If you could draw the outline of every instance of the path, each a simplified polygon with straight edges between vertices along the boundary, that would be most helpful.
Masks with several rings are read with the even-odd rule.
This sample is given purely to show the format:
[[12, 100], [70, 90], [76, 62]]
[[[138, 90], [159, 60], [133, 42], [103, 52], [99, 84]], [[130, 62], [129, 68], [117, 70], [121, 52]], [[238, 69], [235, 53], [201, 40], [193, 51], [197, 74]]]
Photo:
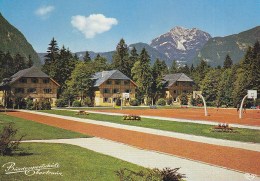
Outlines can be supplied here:
[[[76, 145], [100, 153], [107, 155], [132, 163], [148, 168], [157, 168], [162, 169], [166, 167], [175, 168], [180, 168], [179, 172], [185, 174], [187, 178], [184, 180], [191, 181], [208, 181], [210, 178], [210, 181], [222, 181], [226, 180], [228, 181], [232, 180], [239, 181], [245, 181], [248, 174], [233, 171], [218, 167], [189, 160], [170, 155], [164, 154], [157, 152], [140, 149], [123, 144], [116, 142], [108, 140], [97, 138], [79, 138], [75, 139], [68, 139], [46, 140], [38, 140], [26, 141], [29, 142], [34, 142], [57, 143], [63, 143], [67, 144]], [[253, 181], [260, 181], [260, 177], [256, 177]]]
[[34, 114], [23, 112], [9, 112], [8, 114], [13, 116], [22, 118], [54, 126], [61, 128], [78, 132], [111, 140], [118, 142], [124, 143], [130, 145], [140, 148], [157, 151], [173, 155], [180, 157], [199, 161], [244, 172], [260, 175], [260, 154], [259, 152], [235, 148], [229, 147], [219, 146], [174, 138], [167, 137], [132, 131], [98, 125], [90, 124], [62, 119], [53, 117]]

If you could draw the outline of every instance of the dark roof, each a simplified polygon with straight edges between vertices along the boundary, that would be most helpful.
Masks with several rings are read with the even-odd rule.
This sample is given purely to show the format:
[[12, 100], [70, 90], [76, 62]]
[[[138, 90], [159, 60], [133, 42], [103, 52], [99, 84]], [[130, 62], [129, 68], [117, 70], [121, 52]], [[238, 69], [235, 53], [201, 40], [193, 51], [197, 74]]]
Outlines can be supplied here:
[[19, 71], [13, 75], [8, 79], [10, 80], [6, 82], [2, 82], [0, 85], [1, 86], [7, 85], [7, 84], [9, 85], [15, 82], [22, 77], [41, 78], [51, 78], [48, 75], [41, 71], [41, 69], [37, 67], [33, 66], [30, 68], [24, 69]]
[[168, 87], [170, 87], [176, 82], [194, 82], [193, 80], [183, 73], [178, 73], [174, 74], [168, 74], [163, 77], [163, 81], [166, 82], [168, 82]]
[[98, 87], [99, 86], [107, 80], [109, 79], [122, 80], [131, 80], [131, 79], [118, 70], [112, 70], [110, 71], [106, 71], [98, 72], [93, 75], [93, 78], [95, 81], [94, 87]]
[[10, 83], [12, 83], [19, 79], [19, 78], [24, 77], [29, 77], [33, 78], [31, 77], [40, 78], [49, 78], [49, 76], [43, 72], [42, 72], [40, 68], [33, 66], [30, 68], [24, 69], [19, 71], [10, 77], [12, 78], [12, 79]]

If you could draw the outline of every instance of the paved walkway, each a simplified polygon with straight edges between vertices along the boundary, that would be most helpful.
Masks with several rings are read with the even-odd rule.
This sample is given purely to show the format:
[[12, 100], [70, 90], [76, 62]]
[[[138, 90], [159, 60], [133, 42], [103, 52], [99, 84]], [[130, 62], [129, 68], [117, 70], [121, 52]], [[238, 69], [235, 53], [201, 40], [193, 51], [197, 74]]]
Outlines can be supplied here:
[[[216, 125], [219, 124], [215, 121], [202, 120], [191, 120], [187, 119], [173, 118], [164, 117], [156, 116], [149, 116], [141, 115], [142, 118], [146, 118], [162, 120], [170, 121], [181, 122], [195, 123], [209, 125]], [[260, 130], [260, 126], [254, 126], [239, 124], [228, 124], [232, 127], [241, 128], [251, 129]], [[87, 110], [87, 112], [92, 113], [98, 114], [109, 115], [122, 116], [126, 114], [119, 113], [109, 112], [93, 111]], [[78, 110], [67, 109], [51, 108], [54, 110], [64, 110], [77, 112]], [[108, 111], [107, 109], [106, 111]]]
[[[25, 141], [28, 142], [34, 142], [57, 143], [63, 143], [67, 144], [76, 145], [100, 153], [107, 155], [132, 163], [148, 168], [157, 168], [161, 169], [167, 167], [173, 168], [182, 167], [178, 172], [185, 174], [187, 178], [184, 180], [191, 181], [232, 181], [230, 180], [239, 181], [246, 181], [250, 175], [219, 167], [214, 166], [177, 157], [157, 152], [140, 149], [116, 142], [99, 138], [78, 138], [76, 139], [68, 139], [46, 140], [37, 140]], [[256, 177], [251, 181], [260, 181], [260, 177]]]
[[92, 124], [105, 126], [127, 130], [134, 131], [151, 134], [155, 135], [166, 136], [168, 137], [182, 139], [196, 142], [203, 143], [218, 145], [244, 149], [253, 151], [257, 151], [260, 152], [260, 144], [256, 143], [250, 143], [235, 141], [226, 140], [199, 136], [192, 135], [160, 130], [140, 127], [127, 125], [112, 123], [109, 122], [99, 121], [89, 119], [72, 117], [46, 113], [25, 110], [21, 110], [22, 112], [26, 112], [36, 114], [55, 117], [56, 118], [66, 119], [67, 120], [76, 121], [84, 123], [88, 123]]
[[24, 112], [9, 112], [10, 115], [34, 121], [53, 126], [78, 132], [85, 134], [103, 138], [122, 143], [134, 146], [143, 149], [157, 151], [177, 156], [183, 158], [187, 158], [191, 160], [194, 160], [231, 169], [255, 174], [260, 175], [260, 154], [259, 152], [242, 149], [223, 146], [219, 146], [215, 145], [196, 142], [180, 139], [144, 133], [135, 131], [131, 131], [122, 129], [86, 123], [53, 117], [53, 115], [46, 116], [42, 115], [32, 114]]

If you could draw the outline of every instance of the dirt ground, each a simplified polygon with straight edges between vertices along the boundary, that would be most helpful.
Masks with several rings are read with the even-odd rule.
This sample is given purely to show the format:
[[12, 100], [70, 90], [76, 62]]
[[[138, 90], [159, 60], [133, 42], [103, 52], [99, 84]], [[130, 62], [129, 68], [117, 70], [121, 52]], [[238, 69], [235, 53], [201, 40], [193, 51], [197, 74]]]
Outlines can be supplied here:
[[[6, 114], [14, 116], [57, 127], [78, 132], [85, 134], [107, 139], [123, 143], [137, 147], [145, 149], [157, 151], [166, 153], [190, 159], [199, 161], [232, 169], [238, 170], [243, 172], [256, 174], [260, 176], [260, 153], [258, 152], [228, 147], [214, 145], [173, 138], [132, 131], [91, 124], [89, 124], [62, 119], [51, 117], [22, 112], [10, 112]], [[156, 110], [152, 110], [156, 112]], [[164, 110], [157, 110], [160, 111]]]
[[119, 109], [112, 110], [114, 109], [108, 110], [96, 110], [94, 111], [109, 112], [113, 112], [125, 114], [145, 115], [148, 116], [157, 116], [174, 118], [178, 118], [194, 120], [194, 121], [198, 120], [202, 120], [213, 121], [219, 123], [232, 123], [239, 124], [256, 126], [260, 126], [260, 110], [246, 110], [246, 113], [243, 114], [243, 118], [239, 120], [239, 113], [235, 110], [237, 109], [220, 109], [212, 108], [208, 109], [208, 112], [209, 116], [205, 116], [204, 111], [204, 109], [196, 108], [183, 108], [181, 109], [129, 109], [117, 110]]

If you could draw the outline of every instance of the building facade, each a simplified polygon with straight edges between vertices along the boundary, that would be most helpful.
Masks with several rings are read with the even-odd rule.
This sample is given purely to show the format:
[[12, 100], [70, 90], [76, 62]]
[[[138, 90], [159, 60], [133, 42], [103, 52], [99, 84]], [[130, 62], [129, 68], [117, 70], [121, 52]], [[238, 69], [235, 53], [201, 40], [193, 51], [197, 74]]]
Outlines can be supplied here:
[[0, 87], [0, 104], [6, 105], [6, 104], [10, 103], [19, 102], [19, 100], [24, 99], [32, 99], [33, 101], [37, 101], [46, 100], [50, 101], [51, 105], [54, 106], [57, 98], [57, 91], [60, 85], [46, 74], [43, 72], [38, 68], [33, 66], [33, 67], [26, 69], [20, 71], [15, 74], [9, 78], [4, 80], [1, 84]]
[[123, 93], [128, 93], [125, 95], [129, 95], [129, 98], [123, 98], [123, 103], [124, 105], [128, 105], [130, 100], [135, 98], [135, 94], [137, 86], [136, 85], [131, 79], [118, 70], [113, 70], [109, 71], [96, 72], [93, 78], [95, 82], [94, 84], [95, 106], [114, 106], [116, 101], [117, 100], [122, 98]]
[[193, 80], [183, 73], [177, 73], [175, 74], [169, 74], [164, 76], [163, 81], [168, 84], [165, 85], [167, 85], [164, 91], [165, 95], [165, 98], [174, 100], [172, 101], [174, 102], [179, 102], [178, 97], [182, 94], [189, 94], [191, 95], [194, 89], [194, 85], [195, 85]]

